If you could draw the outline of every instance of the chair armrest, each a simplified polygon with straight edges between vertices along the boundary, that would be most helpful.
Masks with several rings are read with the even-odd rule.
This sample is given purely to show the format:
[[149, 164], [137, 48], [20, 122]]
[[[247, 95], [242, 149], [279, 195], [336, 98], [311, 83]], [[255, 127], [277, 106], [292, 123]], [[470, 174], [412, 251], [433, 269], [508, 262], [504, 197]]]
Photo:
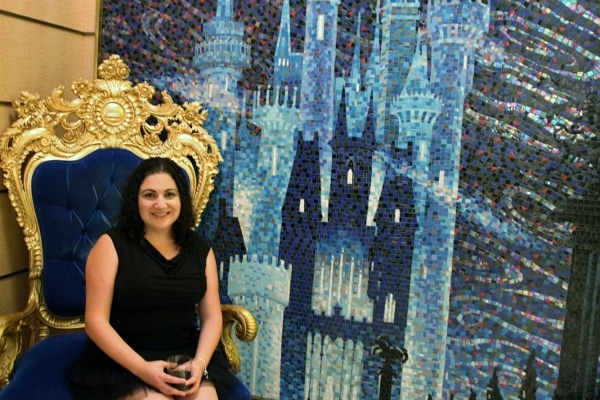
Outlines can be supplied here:
[[23, 312], [0, 315], [0, 389], [7, 385], [16, 360], [23, 349], [23, 327], [25, 324], [29, 313]]
[[227, 357], [235, 373], [239, 373], [241, 363], [240, 356], [232, 336], [232, 331], [235, 324], [235, 334], [241, 341], [248, 342], [254, 340], [258, 332], [258, 325], [255, 318], [251, 312], [243, 306], [231, 304], [222, 304], [223, 322], [223, 327], [221, 336], [221, 340]]

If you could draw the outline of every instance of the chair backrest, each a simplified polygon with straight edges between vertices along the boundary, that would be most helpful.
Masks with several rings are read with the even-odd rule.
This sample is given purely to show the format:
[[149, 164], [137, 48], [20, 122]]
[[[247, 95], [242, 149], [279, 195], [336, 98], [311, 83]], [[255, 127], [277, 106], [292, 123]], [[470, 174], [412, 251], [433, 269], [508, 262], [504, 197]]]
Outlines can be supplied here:
[[[121, 203], [120, 190], [126, 177], [141, 160], [152, 156], [172, 158], [186, 171], [192, 189], [196, 225], [209, 200], [221, 156], [214, 140], [202, 126], [208, 114], [198, 102], [178, 104], [164, 91], [158, 97], [153, 87], [147, 83], [135, 84], [127, 80], [130, 70], [120, 57], [114, 55], [100, 65], [97, 79], [91, 82], [80, 78], [71, 85], [75, 100], [63, 99], [63, 87], [57, 87], [47, 99], [24, 92], [14, 105], [19, 118], [0, 137], [0, 161], [9, 195], [24, 233], [29, 255], [30, 290], [27, 308], [20, 316], [20, 321], [32, 329], [34, 342], [48, 335], [51, 329], [80, 329], [83, 325], [85, 294], [84, 270], [87, 254], [101, 233], [114, 224]], [[0, 327], [17, 330], [22, 327]]]

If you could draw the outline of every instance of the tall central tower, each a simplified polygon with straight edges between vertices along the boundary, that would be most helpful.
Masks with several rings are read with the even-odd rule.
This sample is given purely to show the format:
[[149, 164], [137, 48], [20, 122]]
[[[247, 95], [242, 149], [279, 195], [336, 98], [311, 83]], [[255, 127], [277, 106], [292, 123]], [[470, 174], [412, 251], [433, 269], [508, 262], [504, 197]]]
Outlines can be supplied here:
[[320, 139], [321, 198], [323, 210], [322, 216], [326, 219], [328, 214], [328, 203], [331, 178], [331, 159], [332, 153], [329, 143], [333, 136], [334, 120], [336, 114], [333, 100], [335, 96], [335, 70], [338, 10], [339, 0], [307, 0], [305, 36], [303, 60], [303, 78], [301, 88], [301, 107], [303, 119], [302, 128], [305, 140], [310, 141], [315, 139], [315, 132]]
[[404, 398], [426, 398], [429, 393], [436, 399], [442, 398], [444, 375], [454, 239], [459, 178], [459, 169], [465, 94], [472, 84], [475, 50], [489, 27], [489, 7], [487, 0], [433, 0], [428, 7], [427, 25], [431, 36], [431, 88], [442, 105], [441, 113], [434, 128], [429, 156], [430, 166], [428, 179], [431, 189], [427, 195], [427, 203], [422, 234], [416, 238], [416, 247], [421, 249], [417, 265], [413, 264], [411, 279], [407, 331], [405, 342], [410, 357], [404, 368], [402, 385]]

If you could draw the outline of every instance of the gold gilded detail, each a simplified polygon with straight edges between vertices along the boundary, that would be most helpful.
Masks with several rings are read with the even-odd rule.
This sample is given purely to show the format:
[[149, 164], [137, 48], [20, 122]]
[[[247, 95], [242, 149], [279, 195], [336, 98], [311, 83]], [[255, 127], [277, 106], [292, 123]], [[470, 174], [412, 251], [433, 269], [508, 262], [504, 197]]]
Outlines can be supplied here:
[[[156, 89], [146, 82], [135, 85], [128, 80], [129, 68], [118, 55], [113, 55], [99, 66], [97, 79], [92, 82], [82, 79], [75, 80], [70, 87], [75, 96], [74, 101], [63, 98], [63, 87], [59, 86], [44, 100], [37, 94], [23, 92], [13, 105], [17, 113], [17, 120], [0, 135], [0, 163], [11, 203], [15, 209], [18, 223], [22, 227], [29, 256], [30, 291], [26, 308], [21, 312], [0, 316], [0, 389], [7, 383], [15, 361], [19, 354], [52, 332], [80, 330], [84, 324], [83, 316], [67, 317], [52, 314], [45, 304], [42, 279], [43, 261], [40, 229], [34, 207], [30, 183], [34, 172], [39, 165], [50, 160], [77, 160], [101, 148], [124, 148], [142, 158], [157, 156], [172, 158], [189, 174], [193, 197], [195, 224], [199, 224], [202, 212], [207, 205], [222, 158], [214, 138], [208, 134], [203, 125], [208, 113], [199, 102], [176, 104], [168, 93], [162, 91], [158, 102], [155, 96]], [[251, 313], [241, 306], [223, 306], [224, 327], [221, 339], [231, 362], [238, 371], [241, 362], [230, 331], [235, 328], [237, 337], [244, 341], [252, 340], [256, 336], [257, 328], [256, 321]]]
[[123, 107], [119, 104], [115, 102], [107, 102], [102, 109], [101, 114], [102, 119], [106, 124], [111, 125], [118, 125], [124, 122], [125, 118], [125, 111]]

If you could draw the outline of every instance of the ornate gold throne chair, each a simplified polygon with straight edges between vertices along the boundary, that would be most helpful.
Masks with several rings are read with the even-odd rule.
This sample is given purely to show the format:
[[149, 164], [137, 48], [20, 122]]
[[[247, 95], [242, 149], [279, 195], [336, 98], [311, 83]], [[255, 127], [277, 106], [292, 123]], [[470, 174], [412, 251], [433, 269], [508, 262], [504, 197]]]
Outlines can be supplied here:
[[[202, 126], [208, 113], [196, 102], [177, 105], [165, 91], [158, 97], [153, 87], [146, 83], [135, 85], [128, 80], [129, 68], [118, 56], [114, 55], [100, 65], [97, 79], [92, 82], [80, 79], [71, 84], [74, 100], [63, 99], [63, 87], [58, 87], [45, 99], [24, 92], [14, 104], [19, 118], [0, 137], [0, 162], [6, 185], [29, 251], [29, 294], [27, 306], [22, 312], [0, 316], [0, 399], [70, 399], [68, 387], [63, 375], [64, 369], [78, 353], [84, 340], [85, 266], [87, 255], [97, 238], [113, 224], [120, 206], [120, 187], [132, 169], [143, 159], [153, 156], [168, 157], [174, 160], [187, 172], [194, 200], [196, 224], [209, 200], [221, 156], [214, 140]], [[224, 320], [222, 344], [235, 372], [239, 372], [240, 360], [231, 331], [242, 341], [252, 341], [257, 334], [257, 324], [252, 314], [242, 306], [222, 305]], [[241, 382], [231, 393], [220, 394], [220, 398], [242, 399], [251, 397]]]

